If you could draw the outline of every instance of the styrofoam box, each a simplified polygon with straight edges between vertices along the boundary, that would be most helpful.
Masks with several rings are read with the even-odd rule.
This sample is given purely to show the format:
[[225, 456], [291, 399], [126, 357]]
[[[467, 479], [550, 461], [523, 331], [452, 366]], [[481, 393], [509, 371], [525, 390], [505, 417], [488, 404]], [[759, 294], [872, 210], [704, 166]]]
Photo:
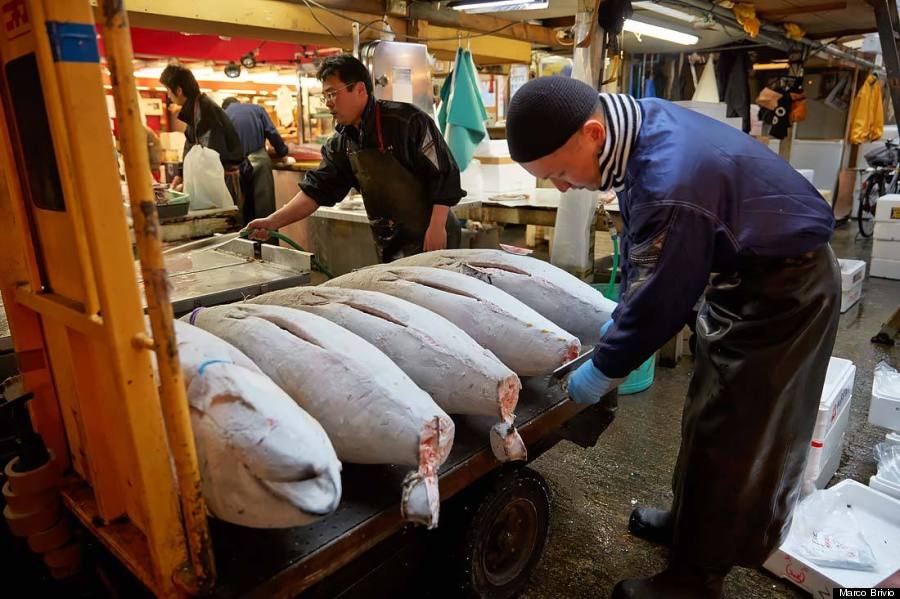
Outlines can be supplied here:
[[831, 489], [839, 493], [841, 502], [851, 508], [862, 529], [862, 533], [875, 555], [877, 568], [873, 571], [859, 571], [824, 567], [815, 565], [798, 556], [796, 550], [798, 539], [790, 533], [785, 543], [766, 560], [764, 567], [771, 572], [790, 581], [809, 592], [815, 597], [831, 597], [833, 588], [874, 588], [900, 569], [900, 501], [853, 480], [843, 480]]
[[878, 240], [895, 241], [900, 240], [900, 221], [876, 221], [873, 235], [874, 239]]
[[844, 408], [850, 403], [855, 378], [856, 368], [852, 361], [832, 356], [829, 361], [812, 439], [822, 441], [835, 425]]
[[878, 198], [876, 205], [876, 212], [875, 217], [876, 221], [888, 222], [895, 221], [900, 221], [900, 194], [888, 194]]
[[849, 401], [842, 407], [833, 424], [823, 438], [813, 438], [803, 477], [804, 482], [818, 489], [823, 489], [834, 476], [840, 464], [840, 460], [843, 453], [845, 433], [848, 427], [850, 416]]
[[842, 290], [850, 290], [858, 283], [862, 282], [865, 277], [866, 262], [860, 260], [844, 259], [838, 259], [841, 272], [841, 286]]
[[877, 474], [870, 476], [869, 482], [869, 486], [874, 489], [885, 494], [900, 500], [900, 483], [885, 479]]
[[829, 362], [815, 426], [811, 440], [811, 446], [803, 477], [804, 481], [814, 481], [817, 488], [823, 488], [833, 476], [838, 467], [843, 449], [843, 438], [849, 422], [850, 406], [856, 369], [851, 361], [831, 356]]
[[862, 281], [860, 281], [848, 290], [842, 290], [840, 312], [843, 313], [849, 310], [854, 305], [857, 303], [861, 296], [862, 290]]
[[870, 262], [869, 275], [875, 277], [895, 279], [900, 279], [900, 260], [893, 260], [882, 258], [877, 258], [873, 257]]
[[506, 157], [510, 156], [510, 153], [507, 139], [501, 139], [495, 140], [485, 139], [476, 147], [475, 158], [480, 156], [495, 157]]
[[875, 239], [873, 244], [872, 255], [873, 258], [885, 259], [897, 261], [900, 261], [900, 241], [890, 241], [878, 239]]
[[489, 164], [481, 163], [482, 189], [484, 194], [493, 193], [529, 192], [533, 194], [536, 184], [536, 178], [517, 163], [497, 164]]
[[900, 431], [900, 395], [884, 385], [879, 385], [877, 377], [873, 381], [871, 403], [870, 403], [868, 419], [869, 423], [895, 431]]

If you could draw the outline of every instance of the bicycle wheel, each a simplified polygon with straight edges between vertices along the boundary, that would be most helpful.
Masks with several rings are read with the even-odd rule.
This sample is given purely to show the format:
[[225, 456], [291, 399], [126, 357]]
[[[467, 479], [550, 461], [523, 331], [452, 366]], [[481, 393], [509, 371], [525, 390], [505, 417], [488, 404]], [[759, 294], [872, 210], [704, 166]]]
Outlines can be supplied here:
[[871, 237], [874, 231], [875, 217], [875, 210], [877, 198], [885, 194], [885, 186], [883, 178], [879, 178], [873, 181], [871, 177], [866, 183], [860, 198], [858, 209], [857, 218], [860, 235], [864, 237]]

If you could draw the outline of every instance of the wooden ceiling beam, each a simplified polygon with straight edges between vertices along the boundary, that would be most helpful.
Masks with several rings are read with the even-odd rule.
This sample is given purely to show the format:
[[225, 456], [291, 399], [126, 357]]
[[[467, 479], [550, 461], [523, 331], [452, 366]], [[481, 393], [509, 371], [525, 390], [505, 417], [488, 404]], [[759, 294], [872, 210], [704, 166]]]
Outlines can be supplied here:
[[803, 14], [827, 12], [846, 9], [847, 5], [847, 1], [835, 1], [826, 3], [801, 6], [793, 6], [781, 9], [776, 9], [765, 11], [757, 11], [757, 17], [771, 21], [779, 21], [785, 18]]
[[856, 36], [876, 32], [877, 30], [874, 25], [872, 27], [849, 29], [827, 32], [807, 33], [805, 37], [815, 40], [834, 38], [840, 38], [852, 36]]

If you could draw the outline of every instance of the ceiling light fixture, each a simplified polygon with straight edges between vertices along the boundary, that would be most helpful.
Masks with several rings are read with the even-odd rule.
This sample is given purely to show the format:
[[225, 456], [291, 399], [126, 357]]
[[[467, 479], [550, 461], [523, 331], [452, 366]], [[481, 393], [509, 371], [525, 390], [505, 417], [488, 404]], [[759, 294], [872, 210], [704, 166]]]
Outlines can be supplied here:
[[520, 10], [536, 10], [549, 8], [549, 0], [453, 0], [447, 4], [448, 7], [458, 11], [473, 13], [498, 12]]
[[232, 78], [236, 78], [240, 77], [241, 73], [241, 67], [233, 61], [227, 64], [224, 68], [224, 73], [227, 77]]
[[680, 10], [674, 9], [646, 0], [642, 0], [631, 3], [633, 8], [651, 11], [659, 14], [690, 23], [697, 19], [696, 16]]
[[699, 40], [699, 36], [684, 33], [671, 29], [631, 19], [626, 19], [624, 23], [623, 29], [633, 33], [667, 41], [682, 45], [693, 45], [697, 44]]

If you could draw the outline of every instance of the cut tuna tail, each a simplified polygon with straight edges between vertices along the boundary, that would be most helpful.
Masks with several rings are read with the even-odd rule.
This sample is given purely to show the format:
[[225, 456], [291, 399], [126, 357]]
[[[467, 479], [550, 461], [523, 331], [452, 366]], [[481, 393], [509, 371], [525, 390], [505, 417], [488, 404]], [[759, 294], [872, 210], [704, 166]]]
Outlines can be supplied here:
[[516, 428], [513, 423], [515, 418], [514, 410], [517, 404], [521, 384], [517, 376], [511, 376], [501, 381], [498, 391], [499, 392], [501, 416], [502, 421], [493, 426], [490, 433], [491, 448], [497, 460], [503, 462], [527, 459], [527, 449]]
[[440, 500], [438, 480], [438, 471], [440, 466], [448, 457], [452, 444], [452, 432], [448, 439], [447, 431], [453, 431], [453, 425], [448, 418], [435, 417], [431, 422], [427, 423], [420, 434], [419, 451], [419, 469], [411, 472], [404, 478], [401, 502], [401, 513], [404, 519], [411, 522], [425, 525], [430, 529], [437, 527], [439, 518]]

